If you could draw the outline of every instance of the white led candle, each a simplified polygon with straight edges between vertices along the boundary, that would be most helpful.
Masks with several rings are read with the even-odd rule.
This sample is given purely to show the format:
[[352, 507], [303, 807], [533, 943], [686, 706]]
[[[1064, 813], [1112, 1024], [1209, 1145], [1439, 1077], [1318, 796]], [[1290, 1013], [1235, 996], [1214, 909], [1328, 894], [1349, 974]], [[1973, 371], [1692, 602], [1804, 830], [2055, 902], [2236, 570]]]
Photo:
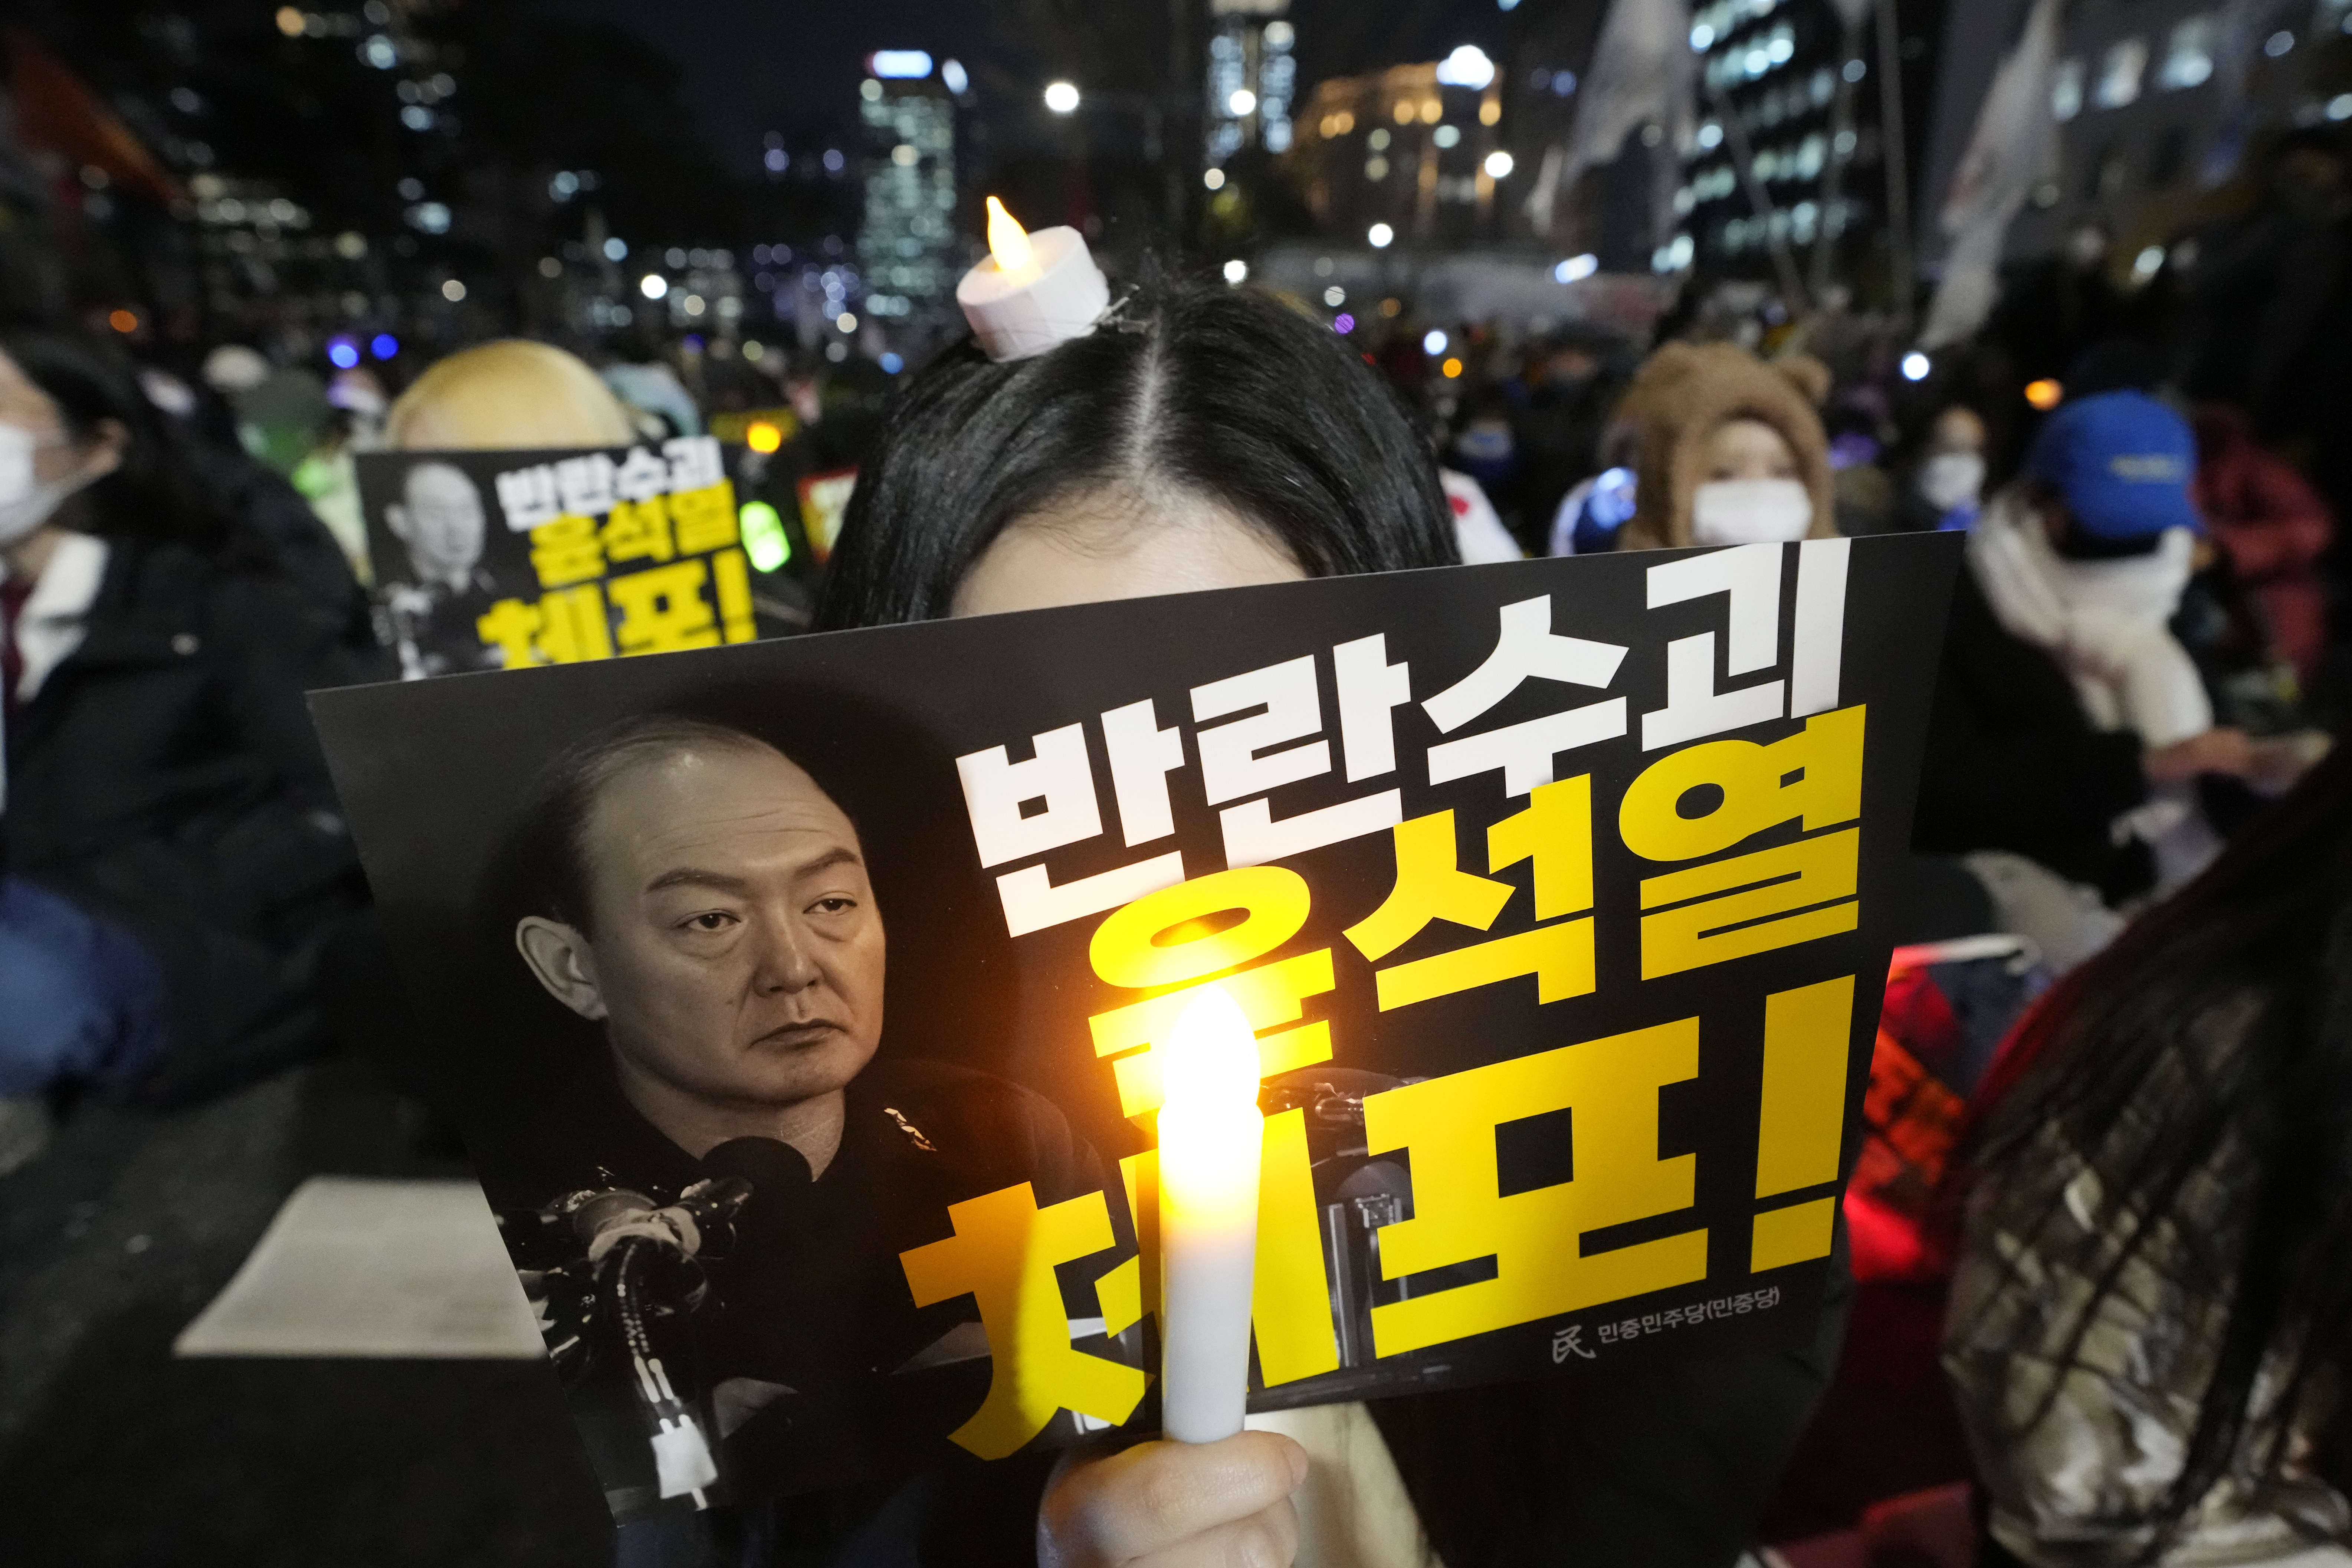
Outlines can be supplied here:
[[964, 275], [955, 294], [978, 342], [992, 361], [1002, 362], [1034, 356], [1065, 341], [1090, 333], [1110, 301], [1107, 279], [1093, 261], [1084, 238], [1076, 229], [1061, 226], [1028, 235], [994, 195], [987, 197], [990, 257]]
[[1160, 1047], [1164, 1097], [1158, 1119], [1162, 1300], [1163, 1429], [1168, 1438], [1189, 1443], [1214, 1442], [1241, 1431], [1245, 1409], [1263, 1120], [1257, 1106], [1260, 1067], [1255, 1034], [1240, 1007], [1221, 985], [1210, 984], [1184, 1011]]

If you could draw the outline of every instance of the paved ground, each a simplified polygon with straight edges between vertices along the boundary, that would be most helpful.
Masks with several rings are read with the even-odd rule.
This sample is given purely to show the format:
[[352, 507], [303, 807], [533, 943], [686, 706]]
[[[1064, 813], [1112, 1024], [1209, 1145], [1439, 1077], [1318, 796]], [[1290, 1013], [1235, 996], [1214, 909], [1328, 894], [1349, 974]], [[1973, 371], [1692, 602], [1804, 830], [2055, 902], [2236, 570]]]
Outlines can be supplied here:
[[0, 1182], [0, 1525], [8, 1561], [47, 1565], [236, 1563], [245, 1568], [597, 1565], [612, 1558], [604, 1510], [546, 1367], [534, 1363], [172, 1360], [170, 1342], [230, 1277], [287, 1194], [309, 1174], [461, 1175], [463, 1162], [417, 1148], [393, 1098], [355, 1061], [303, 1068], [205, 1106], [163, 1115], [96, 1109], [71, 1120], [47, 1155]]

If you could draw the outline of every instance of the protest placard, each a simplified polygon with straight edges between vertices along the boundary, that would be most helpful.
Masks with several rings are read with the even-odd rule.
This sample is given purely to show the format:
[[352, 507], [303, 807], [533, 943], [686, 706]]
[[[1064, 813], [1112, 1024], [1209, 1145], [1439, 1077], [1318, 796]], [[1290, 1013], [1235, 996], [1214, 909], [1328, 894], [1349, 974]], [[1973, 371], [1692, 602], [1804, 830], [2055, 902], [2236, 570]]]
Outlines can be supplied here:
[[1890, 538], [1632, 553], [1316, 581], [842, 633], [650, 659], [320, 694], [315, 712], [435, 1055], [416, 1064], [456, 1108], [618, 1513], [1001, 1457], [1113, 1426], [1157, 1428], [1155, 1121], [1166, 1036], [1196, 986], [1221, 983], [1256, 1030], [1264, 1117], [1250, 1405], [1261, 1410], [1804, 1342], [1812, 1331], [1867, 1074], [1948, 590], [1958, 555], [1948, 539]]
[[355, 465], [375, 573], [380, 633], [397, 656], [404, 679], [586, 660], [750, 641], [758, 635], [751, 566], [745, 555], [733, 484], [715, 437], [686, 437], [634, 447], [515, 451], [412, 451], [362, 453]]

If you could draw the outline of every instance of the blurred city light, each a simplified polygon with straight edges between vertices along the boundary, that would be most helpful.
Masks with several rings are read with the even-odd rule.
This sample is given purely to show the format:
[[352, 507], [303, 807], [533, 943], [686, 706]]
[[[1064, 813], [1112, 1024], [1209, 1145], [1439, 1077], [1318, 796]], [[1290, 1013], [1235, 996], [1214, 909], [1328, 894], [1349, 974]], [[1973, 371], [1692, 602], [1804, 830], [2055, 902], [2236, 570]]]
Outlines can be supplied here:
[[1424, 335], [1422, 343], [1423, 351], [1429, 355], [1433, 356], [1443, 353], [1448, 345], [1447, 335], [1441, 330], [1433, 329]]
[[952, 93], [960, 95], [968, 89], [969, 82], [968, 72], [957, 59], [950, 58], [940, 67], [940, 82]]
[[1495, 67], [1487, 56], [1475, 45], [1465, 44], [1456, 47], [1436, 67], [1435, 79], [1442, 85], [1483, 89], [1494, 79]]
[[[767, 501], [754, 500], [744, 503], [739, 510], [740, 534], [748, 561], [754, 569], [763, 573], [772, 573], [790, 562], [792, 552], [790, 541], [778, 510]], [[773, 427], [754, 425], [752, 430]]]
[[1599, 265], [1597, 255], [1587, 253], [1559, 261], [1552, 271], [1556, 280], [1564, 284], [1575, 282], [1592, 276], [1597, 272]]
[[1222, 272], [1227, 283], [1237, 285], [1245, 280], [1249, 269], [1246, 262], [1238, 258], [1226, 261]]
[[127, 334], [135, 331], [140, 322], [136, 313], [127, 309], [118, 308], [110, 312], [108, 318], [109, 325], [119, 333]]
[[2135, 281], [2144, 283], [2154, 278], [2163, 267], [2167, 253], [2162, 246], [2151, 245], [2139, 251], [2135, 258], [2132, 270]]
[[280, 6], [275, 13], [274, 21], [280, 33], [287, 37], [299, 37], [304, 30], [304, 16], [299, 9], [291, 5]]
[[1327, 307], [1336, 308], [1344, 303], [1346, 297], [1344, 289], [1335, 285], [1326, 289], [1322, 297]]
[[782, 440], [782, 432], [777, 425], [765, 419], [751, 422], [745, 431], [745, 445], [752, 451], [766, 454], [780, 449]]
[[645, 299], [656, 300], [665, 298], [669, 289], [667, 281], [660, 274], [647, 273], [640, 280], [639, 289]]
[[1356, 324], [1355, 318], [1350, 314], [1344, 311], [1335, 317], [1333, 323], [1335, 331], [1344, 335], [1352, 332]]
[[391, 333], [378, 333], [370, 341], [369, 353], [378, 361], [388, 361], [396, 356], [401, 349], [398, 340]]
[[835, 319], [834, 326], [844, 334], [850, 334], [856, 331], [858, 325], [858, 319], [853, 312], [844, 311]]
[[616, 237], [606, 238], [603, 246], [603, 254], [608, 261], [618, 262], [625, 258], [629, 253], [629, 249], [625, 242]]
[[1208, 190], [1215, 191], [1223, 188], [1226, 182], [1226, 177], [1223, 169], [1213, 167], [1206, 170], [1202, 176], [1202, 184]]
[[451, 279], [445, 281], [441, 286], [441, 292], [445, 300], [452, 303], [460, 302], [466, 299], [467, 291], [467, 287], [461, 280]]
[[875, 77], [894, 79], [922, 79], [931, 75], [933, 61], [928, 52], [920, 50], [879, 50], [869, 57], [869, 68]]
[[2282, 58], [2292, 50], [2295, 42], [2294, 35], [2291, 31], [2281, 30], [2272, 34], [2265, 41], [2263, 50], [2266, 56], [2273, 58]]
[[1044, 92], [1044, 103], [1049, 110], [1057, 114], [1067, 114], [1076, 110], [1080, 102], [1079, 89], [1070, 82], [1057, 80], [1047, 85]]
[[2027, 384], [2023, 394], [2027, 402], [2037, 410], [2046, 412], [2057, 406], [2063, 397], [2063, 390], [2061, 383], [2052, 378], [2041, 378]]
[[1392, 228], [1387, 223], [1374, 223], [1369, 229], [1367, 235], [1368, 243], [1374, 248], [1383, 248], [1391, 244], [1394, 237]]
[[1450, 379], [1457, 378], [1463, 374], [1464, 364], [1460, 358], [1450, 357], [1444, 361], [1441, 368], [1443, 375]]
[[1231, 113], [1237, 118], [1245, 117], [1254, 112], [1258, 105], [1255, 93], [1246, 89], [1240, 89], [1234, 91], [1228, 98], [1227, 106]]
[[1900, 363], [1901, 373], [1906, 380], [1916, 382], [1923, 380], [1928, 375], [1931, 366], [1929, 357], [1924, 353], [1915, 350], [1906, 354]]
[[1506, 151], [1496, 150], [1486, 156], [1483, 165], [1486, 174], [1493, 179], [1506, 178], [1512, 173], [1515, 163], [1512, 154]]
[[339, 369], [350, 369], [357, 366], [361, 359], [361, 352], [356, 342], [350, 338], [339, 336], [329, 341], [326, 352], [330, 363]]
[[895, 352], [887, 352], [878, 356], [877, 363], [886, 373], [897, 375], [904, 367], [904, 359]]

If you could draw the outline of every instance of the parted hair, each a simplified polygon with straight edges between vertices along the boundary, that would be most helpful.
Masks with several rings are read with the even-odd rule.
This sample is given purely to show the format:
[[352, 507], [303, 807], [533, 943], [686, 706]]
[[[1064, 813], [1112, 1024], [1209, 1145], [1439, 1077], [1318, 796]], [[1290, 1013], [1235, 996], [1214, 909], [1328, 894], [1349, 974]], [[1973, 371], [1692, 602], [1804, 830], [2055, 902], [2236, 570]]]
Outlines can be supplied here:
[[1318, 576], [1451, 564], [1460, 558], [1434, 464], [1394, 391], [1339, 333], [1256, 289], [1169, 282], [1145, 286], [1122, 303], [1117, 320], [1031, 359], [994, 364], [970, 342], [948, 350], [915, 376], [889, 411], [853, 493], [816, 618], [820, 629], [918, 621], [947, 616], [957, 584], [1004, 527], [1066, 497], [1106, 487], [1192, 494], [1219, 502]]

